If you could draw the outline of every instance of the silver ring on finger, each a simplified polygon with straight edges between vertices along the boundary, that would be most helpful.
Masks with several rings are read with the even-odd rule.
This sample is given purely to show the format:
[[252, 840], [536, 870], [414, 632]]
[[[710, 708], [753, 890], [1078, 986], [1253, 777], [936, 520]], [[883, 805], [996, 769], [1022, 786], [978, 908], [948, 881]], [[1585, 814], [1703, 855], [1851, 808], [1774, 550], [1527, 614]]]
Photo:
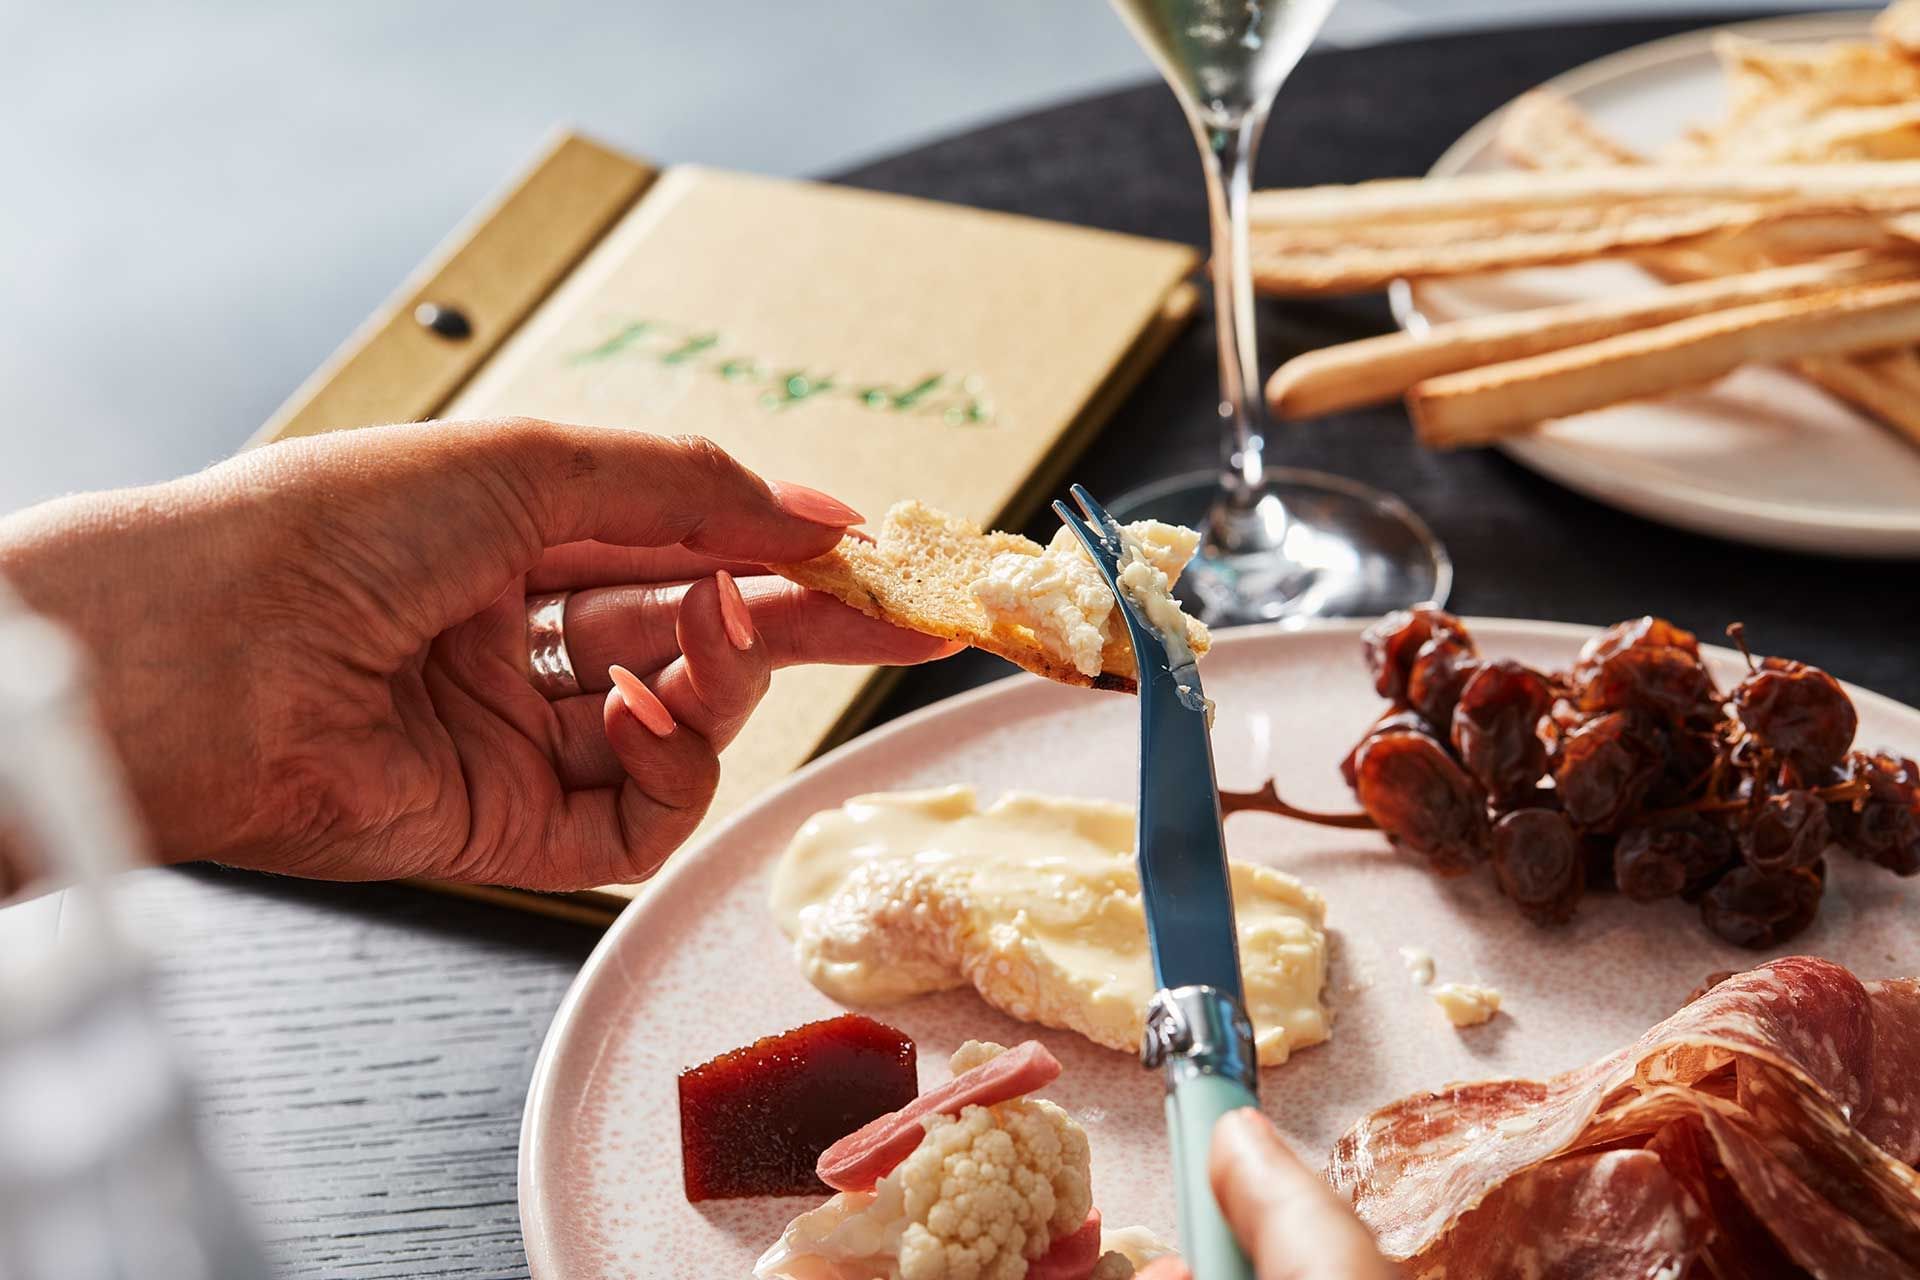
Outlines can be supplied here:
[[527, 599], [528, 668], [530, 681], [537, 692], [550, 701], [581, 694], [582, 687], [574, 669], [565, 638], [565, 611], [570, 592], [535, 595]]

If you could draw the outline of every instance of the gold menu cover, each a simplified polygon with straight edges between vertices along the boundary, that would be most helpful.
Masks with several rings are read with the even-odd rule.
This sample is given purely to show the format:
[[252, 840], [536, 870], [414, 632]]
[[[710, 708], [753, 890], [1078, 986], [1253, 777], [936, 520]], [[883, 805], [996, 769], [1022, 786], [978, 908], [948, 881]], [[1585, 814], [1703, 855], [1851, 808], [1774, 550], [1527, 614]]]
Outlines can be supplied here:
[[[537, 302], [529, 299], [507, 323], [473, 325], [482, 345], [462, 386], [431, 408], [413, 402], [401, 416], [475, 417], [514, 414], [711, 437], [761, 474], [817, 486], [873, 517], [909, 495], [988, 524], [1018, 521], [1059, 479], [1066, 465], [1191, 309], [1191, 247], [859, 190], [682, 166], [658, 173], [633, 163], [631, 202], [587, 242]], [[723, 776], [708, 826], [856, 727], [880, 690], [880, 674], [866, 668], [808, 667], [778, 672], [763, 707], [723, 756]], [[416, 302], [450, 303], [430, 267], [361, 334], [361, 346], [405, 325]], [[329, 395], [324, 375], [270, 424], [272, 436], [359, 424], [316, 417], [313, 404]], [[589, 198], [572, 201], [571, 223], [583, 228], [620, 183], [604, 173]], [[375, 382], [352, 343], [331, 365], [335, 380]], [[483, 217], [464, 245], [513, 265], [511, 246], [489, 244]], [[592, 144], [565, 138], [502, 205], [536, 185], [554, 157]], [[361, 409], [381, 398], [375, 393], [332, 397]], [[459, 262], [461, 243], [442, 251], [442, 267]]]

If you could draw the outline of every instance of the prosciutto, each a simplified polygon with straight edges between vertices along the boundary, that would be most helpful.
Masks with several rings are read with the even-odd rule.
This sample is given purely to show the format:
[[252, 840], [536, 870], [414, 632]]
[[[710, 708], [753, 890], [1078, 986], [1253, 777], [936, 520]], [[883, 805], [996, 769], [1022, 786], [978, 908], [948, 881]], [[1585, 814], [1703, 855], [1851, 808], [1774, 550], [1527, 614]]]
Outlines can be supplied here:
[[1095, 1268], [1101, 1255], [1101, 1218], [1097, 1208], [1091, 1210], [1082, 1226], [1073, 1232], [1053, 1241], [1047, 1253], [1029, 1264], [1025, 1280], [1087, 1280]]
[[1327, 1174], [1376, 1234], [1382, 1249], [1414, 1275], [1576, 1280], [1592, 1277], [1767, 1277], [1811, 1274], [1824, 1280], [1920, 1274], [1920, 1179], [1911, 1162], [1920, 1154], [1920, 980], [1862, 983], [1840, 965], [1794, 956], [1725, 978], [1626, 1047], [1584, 1067], [1541, 1081], [1500, 1079], [1413, 1095], [1363, 1118], [1336, 1143]]
[[832, 1144], [821, 1154], [816, 1166], [817, 1177], [838, 1191], [868, 1191], [915, 1150], [926, 1135], [925, 1116], [960, 1114], [968, 1105], [993, 1106], [1036, 1091], [1060, 1076], [1060, 1062], [1038, 1041], [1027, 1041], [978, 1065], [918, 1097], [904, 1108], [880, 1117]]

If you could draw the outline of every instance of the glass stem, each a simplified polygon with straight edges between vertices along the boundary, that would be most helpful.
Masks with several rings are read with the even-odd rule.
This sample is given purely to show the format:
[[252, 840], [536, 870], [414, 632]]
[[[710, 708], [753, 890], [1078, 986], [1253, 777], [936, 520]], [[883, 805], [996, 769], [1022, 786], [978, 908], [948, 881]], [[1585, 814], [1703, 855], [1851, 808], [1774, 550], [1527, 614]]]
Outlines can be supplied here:
[[1259, 407], [1260, 381], [1255, 335], [1247, 208], [1254, 157], [1267, 113], [1259, 108], [1229, 121], [1195, 122], [1195, 130], [1201, 144], [1210, 211], [1212, 250], [1211, 258], [1222, 399], [1218, 410], [1227, 427], [1222, 486], [1237, 505], [1249, 505], [1259, 498], [1264, 470], [1265, 418]]

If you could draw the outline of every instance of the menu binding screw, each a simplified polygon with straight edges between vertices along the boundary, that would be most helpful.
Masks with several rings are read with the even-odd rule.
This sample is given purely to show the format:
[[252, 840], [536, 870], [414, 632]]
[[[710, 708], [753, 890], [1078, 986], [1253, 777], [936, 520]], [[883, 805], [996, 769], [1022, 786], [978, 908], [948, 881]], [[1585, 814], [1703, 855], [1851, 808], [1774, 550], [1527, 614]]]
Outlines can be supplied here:
[[421, 326], [442, 337], [452, 340], [464, 340], [472, 336], [473, 329], [471, 323], [463, 312], [455, 308], [431, 302], [422, 302], [414, 309], [414, 318]]

